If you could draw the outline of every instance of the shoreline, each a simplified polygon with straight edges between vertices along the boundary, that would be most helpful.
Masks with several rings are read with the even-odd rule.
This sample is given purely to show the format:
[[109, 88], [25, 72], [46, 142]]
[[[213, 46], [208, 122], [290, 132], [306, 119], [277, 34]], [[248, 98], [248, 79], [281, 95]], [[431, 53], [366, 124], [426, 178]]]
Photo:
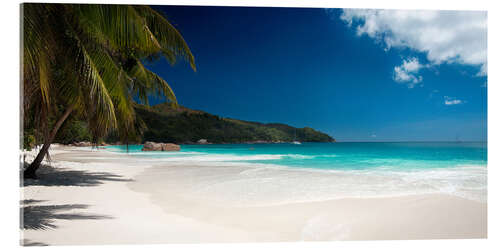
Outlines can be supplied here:
[[[220, 175], [234, 187], [247, 191], [248, 183], [229, 179], [234, 173], [218, 170], [213, 176], [201, 171], [203, 167], [185, 165], [176, 167], [174, 163], [163, 163], [145, 162], [137, 157], [125, 156], [99, 150], [93, 151], [75, 147], [57, 146], [51, 150], [55, 170], [45, 169], [40, 173], [41, 179], [21, 187], [26, 215], [25, 221], [28, 227], [21, 232], [26, 245], [115, 244], [245, 242], [340, 240], [438, 239], [487, 238], [487, 204], [444, 194], [431, 194], [376, 198], [347, 198], [334, 200], [314, 201], [281, 204], [270, 204], [258, 192], [253, 199], [265, 203], [259, 206], [231, 203], [234, 196], [223, 197], [223, 192], [216, 188], [207, 194], [202, 192], [208, 185], [197, 191], [196, 180], [209, 180]], [[247, 192], [243, 200], [252, 200]]]

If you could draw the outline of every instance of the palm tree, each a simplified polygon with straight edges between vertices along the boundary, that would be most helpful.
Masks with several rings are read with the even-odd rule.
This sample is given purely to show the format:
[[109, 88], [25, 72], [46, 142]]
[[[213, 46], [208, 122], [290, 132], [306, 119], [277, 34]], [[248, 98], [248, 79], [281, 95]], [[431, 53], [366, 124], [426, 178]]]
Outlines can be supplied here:
[[24, 171], [24, 178], [36, 178], [35, 174], [62, 124], [71, 115], [77, 115], [87, 121], [94, 143], [112, 130], [117, 132], [122, 141], [128, 141], [136, 137], [139, 124], [136, 119], [134, 109], [134, 97], [148, 105], [148, 96], [154, 95], [165, 96], [170, 102], [177, 104], [176, 97], [166, 81], [145, 67], [142, 62], [155, 60], [162, 57], [173, 65], [179, 57], [185, 60], [196, 70], [193, 55], [180, 33], [159, 13], [148, 6], [76, 4], [30, 4], [22, 4], [23, 53], [22, 57], [23, 63], [22, 76], [24, 120], [31, 119], [42, 132], [43, 146], [35, 159]]

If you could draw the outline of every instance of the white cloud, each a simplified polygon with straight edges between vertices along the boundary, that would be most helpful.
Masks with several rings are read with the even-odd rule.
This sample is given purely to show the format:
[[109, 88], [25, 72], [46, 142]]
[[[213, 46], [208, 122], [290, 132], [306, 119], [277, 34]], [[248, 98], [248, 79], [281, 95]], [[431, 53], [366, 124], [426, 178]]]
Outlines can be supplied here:
[[408, 88], [412, 88], [423, 80], [422, 76], [417, 76], [417, 74], [422, 67], [426, 67], [424, 65], [420, 64], [417, 58], [411, 58], [407, 60], [403, 60], [403, 64], [394, 68], [394, 80], [401, 83], [406, 83], [408, 87]]
[[444, 96], [445, 99], [444, 104], [449, 106], [451, 105], [455, 105], [464, 103], [464, 101], [451, 97], [447, 96]]
[[356, 23], [357, 34], [361, 36], [365, 34], [384, 44], [388, 50], [393, 47], [409, 48], [426, 54], [428, 60], [433, 66], [445, 63], [456, 63], [481, 67], [476, 75], [481, 76], [487, 76], [487, 11], [444, 11], [422, 10], [386, 10], [364, 9], [344, 9], [340, 18], [350, 26]]

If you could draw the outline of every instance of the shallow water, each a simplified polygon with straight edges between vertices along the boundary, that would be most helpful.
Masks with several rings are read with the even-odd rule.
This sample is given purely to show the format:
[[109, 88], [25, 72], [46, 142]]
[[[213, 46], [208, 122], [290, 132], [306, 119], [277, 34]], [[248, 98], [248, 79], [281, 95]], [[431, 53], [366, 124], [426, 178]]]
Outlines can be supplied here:
[[[352, 197], [373, 197], [431, 193], [446, 193], [469, 199], [486, 202], [487, 194], [487, 143], [407, 142], [403, 143], [304, 143], [300, 145], [288, 144], [236, 144], [214, 145], [182, 145], [180, 152], [141, 152], [142, 145], [129, 145], [129, 154], [153, 163], [174, 162], [178, 165], [195, 166], [205, 166], [206, 175], [195, 183], [191, 194], [203, 197], [216, 197], [227, 201], [245, 203], [259, 203], [266, 196], [266, 202], [281, 203], [309, 200], [319, 200]], [[119, 153], [127, 153], [125, 146], [108, 146], [108, 150]], [[177, 169], [170, 177], [177, 178], [182, 170]], [[205, 178], [211, 171], [218, 174], [212, 178]], [[224, 169], [228, 170], [226, 176], [220, 176]]]

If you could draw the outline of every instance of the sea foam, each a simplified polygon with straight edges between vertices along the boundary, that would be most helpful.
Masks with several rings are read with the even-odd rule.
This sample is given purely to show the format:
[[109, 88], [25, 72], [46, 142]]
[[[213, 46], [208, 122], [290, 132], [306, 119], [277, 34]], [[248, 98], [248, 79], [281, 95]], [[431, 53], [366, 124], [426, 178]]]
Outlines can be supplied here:
[[482, 145], [429, 143], [425, 144], [414, 143], [394, 144], [362, 144], [305, 144], [297, 146], [283, 145], [215, 145], [184, 147], [182, 152], [133, 152], [129, 154], [142, 159], [140, 160], [162, 167], [165, 174], [170, 175], [169, 180], [188, 177], [193, 181], [192, 186], [182, 188], [183, 195], [196, 197], [203, 200], [208, 197], [236, 205], [263, 205], [350, 198], [360, 198], [398, 196], [402, 195], [444, 193], [486, 203], [487, 188], [486, 148]]

